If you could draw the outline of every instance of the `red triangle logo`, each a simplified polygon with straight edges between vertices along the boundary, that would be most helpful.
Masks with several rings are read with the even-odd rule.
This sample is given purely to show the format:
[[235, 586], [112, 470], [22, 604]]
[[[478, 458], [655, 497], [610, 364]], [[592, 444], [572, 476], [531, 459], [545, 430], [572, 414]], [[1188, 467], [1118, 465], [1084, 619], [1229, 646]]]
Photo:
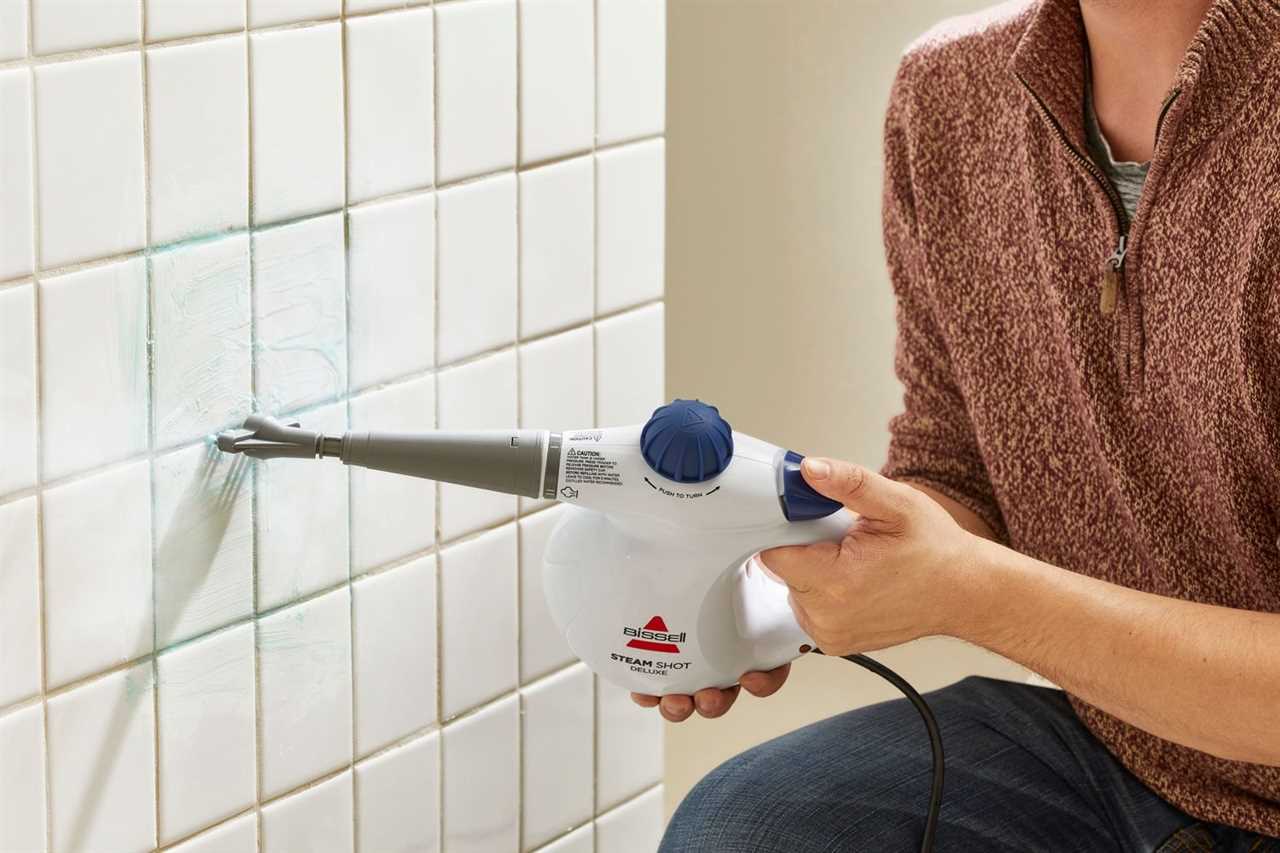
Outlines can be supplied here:
[[[636, 637], [627, 642], [626, 647], [655, 652], [674, 654], [680, 654], [680, 648], [674, 643]], [[654, 615], [643, 627], [643, 631], [659, 632], [663, 634], [671, 634], [664, 620], [660, 615]]]

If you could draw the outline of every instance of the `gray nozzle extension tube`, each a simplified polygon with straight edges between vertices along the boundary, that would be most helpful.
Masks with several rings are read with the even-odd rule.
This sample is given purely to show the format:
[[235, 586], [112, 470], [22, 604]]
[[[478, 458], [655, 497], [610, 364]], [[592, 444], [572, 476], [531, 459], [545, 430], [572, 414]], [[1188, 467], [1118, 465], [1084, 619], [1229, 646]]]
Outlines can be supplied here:
[[341, 459], [345, 464], [534, 498], [541, 496], [544, 448], [548, 433], [536, 430], [406, 433], [374, 432], [347, 432], [342, 441]]
[[561, 441], [560, 434], [537, 430], [404, 433], [376, 432], [348, 432], [340, 438], [301, 428], [298, 423], [284, 424], [262, 414], [249, 415], [241, 428], [219, 434], [216, 444], [223, 452], [240, 453], [259, 459], [340, 457], [344, 464], [529, 497], [555, 497]]

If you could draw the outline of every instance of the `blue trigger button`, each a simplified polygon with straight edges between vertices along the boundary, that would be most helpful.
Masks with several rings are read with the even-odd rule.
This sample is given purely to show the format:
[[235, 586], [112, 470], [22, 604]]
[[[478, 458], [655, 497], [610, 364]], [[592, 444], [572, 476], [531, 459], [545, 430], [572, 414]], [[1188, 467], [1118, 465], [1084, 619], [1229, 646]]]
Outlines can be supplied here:
[[788, 450], [779, 464], [780, 471], [779, 484], [779, 498], [785, 518], [792, 522], [811, 520], [827, 516], [841, 509], [841, 504], [818, 493], [806, 482], [801, 471], [801, 463], [804, 457], [796, 452]]
[[714, 406], [695, 400], [676, 399], [672, 403], [657, 408], [643, 428], [640, 439], [643, 458], [656, 473], [670, 480], [682, 483], [704, 482], [721, 474], [732, 460], [734, 450], [732, 429]]

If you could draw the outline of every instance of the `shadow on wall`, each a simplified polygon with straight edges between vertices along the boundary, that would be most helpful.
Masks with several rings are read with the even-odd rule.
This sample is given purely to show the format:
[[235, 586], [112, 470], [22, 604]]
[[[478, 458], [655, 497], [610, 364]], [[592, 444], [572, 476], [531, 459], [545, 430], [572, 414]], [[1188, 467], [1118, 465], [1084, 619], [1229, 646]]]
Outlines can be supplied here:
[[[169, 634], [202, 592], [237, 509], [238, 499], [251, 470], [249, 458], [224, 456], [211, 443], [205, 447], [201, 464], [192, 474], [173, 512], [174, 521], [156, 547], [156, 643], [157, 648], [166, 645], [160, 638]], [[155, 687], [151, 667], [135, 668], [125, 679], [125, 701], [116, 703], [103, 729], [104, 735], [96, 755], [86, 757], [92, 768], [84, 777], [84, 790], [73, 799], [81, 805], [67, 833], [65, 850], [89, 849], [89, 833], [109, 785], [109, 781], [136, 714], [149, 712]], [[151, 625], [146, 624], [134, 647], [148, 644]]]
[[[734, 428], [798, 450], [842, 457], [879, 466], [887, 450], [887, 422], [900, 406], [900, 389], [892, 373], [894, 334], [893, 300], [885, 268], [880, 228], [882, 124], [889, 88], [903, 48], [938, 20], [990, 5], [986, 0], [930, 0], [926, 2], [795, 0], [735, 4], [731, 16], [717, 0], [685, 0], [670, 6], [668, 36], [668, 392], [673, 396], [700, 396], [716, 403]], [[667, 726], [667, 813], [699, 778], [723, 760], [770, 737], [849, 708], [897, 695], [891, 687], [837, 659], [801, 659], [783, 691], [766, 701], [743, 695], [727, 717]], [[971, 672], [1021, 678], [1021, 668], [958, 641], [932, 639], [876, 654], [922, 690], [936, 688]]]

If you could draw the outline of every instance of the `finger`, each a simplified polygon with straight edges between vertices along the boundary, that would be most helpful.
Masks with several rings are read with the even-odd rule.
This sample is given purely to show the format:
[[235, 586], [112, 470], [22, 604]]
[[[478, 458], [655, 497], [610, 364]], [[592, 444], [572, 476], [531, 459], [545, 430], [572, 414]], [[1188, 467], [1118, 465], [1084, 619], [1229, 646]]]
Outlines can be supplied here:
[[678, 695], [674, 694], [661, 697], [659, 708], [661, 715], [670, 722], [681, 722], [688, 718], [694, 711], [694, 705], [693, 698], [688, 695]]
[[741, 686], [754, 696], [762, 698], [771, 695], [781, 688], [789, 675], [790, 663], [768, 671], [757, 671], [744, 674], [740, 680]]
[[897, 519], [906, 512], [914, 492], [909, 486], [889, 479], [864, 467], [840, 460], [818, 457], [805, 457], [801, 466], [806, 482], [823, 495], [840, 502], [849, 510], [872, 519], [885, 521]]
[[630, 696], [633, 702], [643, 708], [651, 708], [658, 705], [661, 697], [657, 696], [632, 692]]
[[697, 691], [694, 695], [694, 703], [699, 714], [705, 718], [713, 719], [723, 715], [731, 708], [739, 693], [739, 687], [735, 686], [727, 689], [709, 688]]
[[824, 541], [807, 545], [777, 547], [761, 552], [760, 559], [766, 569], [790, 587], [793, 591], [803, 595], [820, 585], [839, 556], [841, 549], [840, 542]]

